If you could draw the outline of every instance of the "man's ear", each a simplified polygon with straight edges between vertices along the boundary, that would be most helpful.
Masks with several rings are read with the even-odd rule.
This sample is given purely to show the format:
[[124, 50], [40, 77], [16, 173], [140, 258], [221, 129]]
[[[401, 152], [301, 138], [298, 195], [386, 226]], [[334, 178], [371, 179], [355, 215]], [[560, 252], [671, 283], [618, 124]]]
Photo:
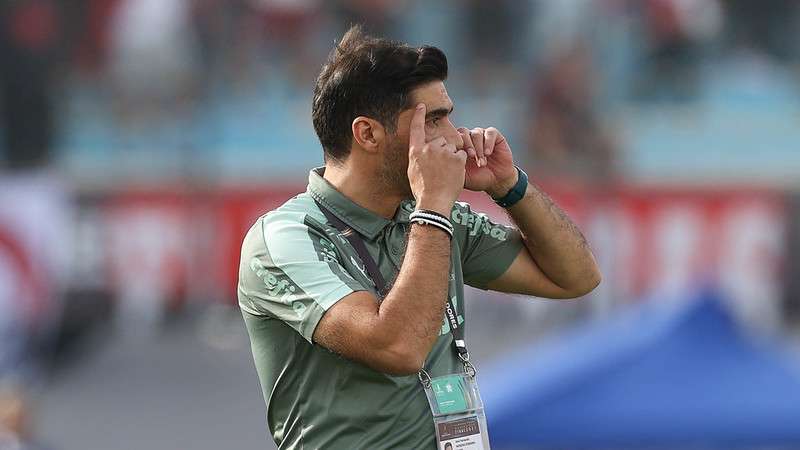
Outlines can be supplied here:
[[351, 127], [353, 136], [355, 143], [370, 153], [376, 153], [385, 138], [386, 134], [385, 130], [382, 124], [376, 120], [363, 116], [358, 116], [353, 121]]

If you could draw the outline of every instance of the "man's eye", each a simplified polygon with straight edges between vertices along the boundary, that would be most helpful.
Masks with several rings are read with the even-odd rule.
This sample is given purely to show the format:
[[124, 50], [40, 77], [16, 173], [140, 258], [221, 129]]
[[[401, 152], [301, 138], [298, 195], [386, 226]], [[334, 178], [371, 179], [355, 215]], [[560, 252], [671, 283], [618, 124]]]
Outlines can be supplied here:
[[442, 118], [435, 118], [431, 120], [431, 122], [434, 126], [438, 126], [441, 119]]

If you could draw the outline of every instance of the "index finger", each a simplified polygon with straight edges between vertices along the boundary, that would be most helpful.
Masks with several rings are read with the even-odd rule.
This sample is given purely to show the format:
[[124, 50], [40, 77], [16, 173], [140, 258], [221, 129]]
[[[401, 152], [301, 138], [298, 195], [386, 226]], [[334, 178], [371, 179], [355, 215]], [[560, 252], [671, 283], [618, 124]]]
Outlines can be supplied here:
[[492, 153], [497, 142], [499, 142], [498, 138], [499, 132], [496, 128], [490, 127], [484, 131], [485, 141], [484, 140], [485, 146], [484, 152], [486, 156], [490, 156]]
[[417, 104], [417, 106], [410, 124], [410, 132], [409, 143], [410, 147], [417, 147], [421, 148], [425, 143], [425, 123], [426, 107], [424, 103]]

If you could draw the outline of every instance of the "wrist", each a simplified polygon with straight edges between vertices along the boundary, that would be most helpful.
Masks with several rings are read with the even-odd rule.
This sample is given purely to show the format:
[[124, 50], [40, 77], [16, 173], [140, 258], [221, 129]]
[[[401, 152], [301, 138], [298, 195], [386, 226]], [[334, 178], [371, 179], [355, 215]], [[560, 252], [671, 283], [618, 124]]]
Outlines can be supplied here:
[[426, 199], [419, 199], [416, 203], [416, 208], [420, 209], [433, 211], [442, 215], [447, 218], [451, 217], [451, 212], [453, 204], [453, 201], [445, 201]]
[[485, 192], [489, 195], [494, 199], [498, 199], [503, 197], [507, 195], [516, 185], [518, 181], [519, 177], [519, 173], [515, 168], [514, 172], [512, 176], [498, 183], [487, 190]]
[[492, 197], [496, 204], [504, 208], [509, 208], [513, 206], [523, 199], [528, 188], [528, 178], [526, 173], [517, 166], [515, 166], [517, 177], [515, 184], [504, 194], [502, 196]]

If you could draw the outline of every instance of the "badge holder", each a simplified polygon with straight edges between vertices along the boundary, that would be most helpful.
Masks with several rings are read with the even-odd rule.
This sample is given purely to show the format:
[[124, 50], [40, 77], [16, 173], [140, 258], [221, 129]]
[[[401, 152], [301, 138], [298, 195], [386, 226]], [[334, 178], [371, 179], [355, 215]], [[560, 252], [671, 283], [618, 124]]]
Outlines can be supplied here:
[[468, 354], [462, 357], [465, 369], [464, 373], [447, 375], [433, 378], [423, 369], [419, 373], [419, 377], [424, 389], [433, 415], [437, 441], [437, 450], [490, 450], [487, 424], [483, 405], [475, 378], [476, 372], [474, 367], [468, 360]]

